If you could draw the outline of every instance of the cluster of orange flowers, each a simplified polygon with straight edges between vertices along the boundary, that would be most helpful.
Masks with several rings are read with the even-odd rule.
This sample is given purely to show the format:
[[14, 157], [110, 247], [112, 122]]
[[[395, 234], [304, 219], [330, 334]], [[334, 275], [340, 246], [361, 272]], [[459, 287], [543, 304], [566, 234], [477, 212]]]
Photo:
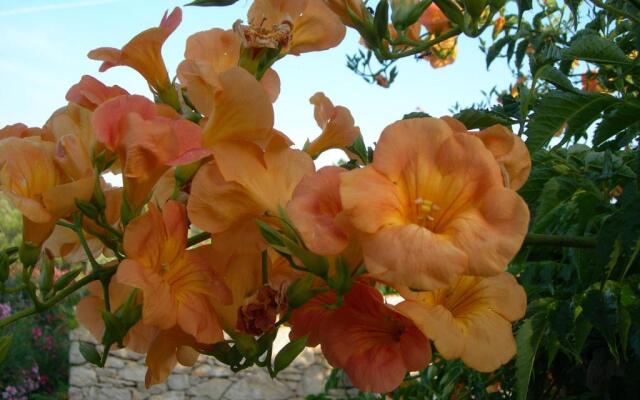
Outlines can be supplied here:
[[[359, 10], [358, 1], [285, 0], [254, 0], [245, 26], [238, 21], [232, 30], [213, 29], [192, 35], [187, 42], [184, 60], [178, 68], [178, 83], [171, 82], [161, 55], [162, 44], [181, 22], [180, 8], [165, 16], [159, 26], [140, 33], [121, 49], [99, 48], [88, 55], [103, 62], [101, 72], [115, 66], [133, 67], [149, 82], [157, 102], [86, 76], [67, 93], [68, 106], [59, 109], [41, 129], [16, 124], [0, 130], [0, 187], [24, 216], [24, 243], [71, 262], [99, 255], [122, 258], [105, 292], [96, 280], [77, 308], [77, 318], [99, 339], [106, 332], [102, 314], [107, 304], [115, 310], [135, 292], [143, 314], [128, 332], [121, 344], [147, 355], [147, 386], [164, 381], [177, 362], [192, 366], [201, 351], [239, 333], [256, 336], [277, 330], [281, 321], [291, 326], [291, 340], [307, 336], [307, 346], [319, 345], [332, 366], [343, 368], [358, 389], [386, 393], [399, 385], [407, 372], [424, 369], [431, 360], [431, 342], [444, 359], [459, 359], [478, 371], [494, 371], [516, 353], [511, 324], [525, 313], [526, 295], [513, 276], [503, 271], [523, 243], [529, 219], [528, 207], [515, 191], [525, 183], [532, 164], [523, 141], [501, 125], [473, 133], [454, 118], [419, 118], [395, 122], [382, 131], [373, 157], [350, 146], [362, 138], [350, 112], [318, 92], [310, 98], [321, 133], [301, 150], [294, 149], [287, 135], [274, 129], [273, 103], [279, 95], [280, 79], [270, 65], [282, 56], [333, 48], [344, 38], [345, 26], [336, 10]], [[329, 148], [343, 149], [350, 160], [349, 168], [334, 166], [316, 170], [313, 159]], [[58, 224], [78, 213], [77, 206], [85, 215], [82, 224], [84, 244], [68, 226]], [[376, 288], [380, 283], [396, 289], [404, 299], [397, 305], [389, 305]], [[188, 240], [190, 226], [210, 234], [211, 239], [191, 246]], [[123, 188], [111, 187], [101, 177], [106, 171], [123, 174]], [[443, 24], [431, 15], [425, 23], [433, 29]], [[105, 237], [121, 242], [115, 247]]]

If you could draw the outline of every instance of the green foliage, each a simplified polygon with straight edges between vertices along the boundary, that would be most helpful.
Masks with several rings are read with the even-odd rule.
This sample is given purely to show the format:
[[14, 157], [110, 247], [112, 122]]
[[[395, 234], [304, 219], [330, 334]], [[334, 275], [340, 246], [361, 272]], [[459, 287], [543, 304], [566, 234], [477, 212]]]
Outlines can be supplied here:
[[10, 203], [6, 197], [0, 194], [0, 250], [10, 247], [19, 246], [22, 229], [22, 221], [19, 213]]

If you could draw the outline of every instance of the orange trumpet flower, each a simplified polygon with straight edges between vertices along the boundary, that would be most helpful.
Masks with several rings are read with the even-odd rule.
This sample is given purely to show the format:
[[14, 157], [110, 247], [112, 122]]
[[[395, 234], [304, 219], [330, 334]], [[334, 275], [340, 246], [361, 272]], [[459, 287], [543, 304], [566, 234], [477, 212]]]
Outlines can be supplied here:
[[505, 272], [495, 276], [484, 278], [479, 277], [463, 276], [451, 286], [431, 292], [411, 292], [406, 295], [407, 301], [397, 304], [396, 309], [404, 315], [413, 320], [419, 329], [433, 341], [440, 354], [446, 359], [460, 358], [468, 366], [481, 372], [492, 372], [510, 360], [516, 352], [516, 344], [513, 337], [511, 323], [523, 317], [526, 310], [526, 293], [511, 274]]
[[374, 162], [367, 167], [342, 174], [340, 191], [343, 206], [352, 223], [361, 234], [360, 239], [368, 272], [378, 279], [423, 290], [431, 290], [452, 284], [459, 275], [491, 276], [500, 273], [520, 248], [527, 230], [529, 213], [526, 203], [512, 190], [504, 187], [498, 163], [479, 138], [454, 131], [442, 120], [430, 118], [397, 121], [384, 130], [377, 145]]

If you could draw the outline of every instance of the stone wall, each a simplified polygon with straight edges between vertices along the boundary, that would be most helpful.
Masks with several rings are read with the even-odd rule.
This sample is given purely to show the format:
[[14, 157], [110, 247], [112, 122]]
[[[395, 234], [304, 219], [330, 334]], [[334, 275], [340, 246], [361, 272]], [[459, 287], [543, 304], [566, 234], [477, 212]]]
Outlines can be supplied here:
[[[227, 366], [218, 362], [212, 357], [201, 357], [193, 367], [178, 366], [165, 383], [145, 389], [144, 384], [145, 371], [144, 356], [122, 349], [112, 352], [104, 368], [98, 368], [85, 361], [79, 351], [79, 341], [96, 342], [83, 328], [71, 332], [69, 399], [74, 400], [86, 399], [131, 400], [144, 399], [157, 400], [210, 399], [233, 400], [278, 400], [303, 399], [310, 394], [317, 394], [323, 392], [325, 382], [331, 370], [318, 349], [306, 349], [293, 364], [279, 374], [277, 379], [271, 379], [266, 371], [255, 367], [233, 374]], [[276, 351], [287, 343], [288, 329], [282, 328], [273, 346]], [[332, 392], [334, 398], [345, 398], [347, 393], [343, 390]]]

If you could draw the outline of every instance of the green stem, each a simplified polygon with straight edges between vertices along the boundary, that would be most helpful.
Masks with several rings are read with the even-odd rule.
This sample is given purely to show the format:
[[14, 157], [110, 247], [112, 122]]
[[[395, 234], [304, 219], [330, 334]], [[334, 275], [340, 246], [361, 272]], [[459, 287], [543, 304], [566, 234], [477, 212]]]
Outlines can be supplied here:
[[201, 232], [187, 239], [187, 248], [193, 246], [209, 239], [211, 236], [209, 233], [205, 232]]
[[564, 236], [529, 233], [525, 238], [524, 245], [565, 247], [584, 248], [595, 248], [597, 244], [597, 239], [594, 237], [572, 236]]
[[460, 29], [456, 27], [431, 40], [424, 42], [420, 45], [408, 50], [400, 52], [390, 52], [383, 46], [379, 49], [378, 54], [384, 59], [390, 60], [403, 58], [412, 55], [421, 53], [427, 50], [433, 46], [444, 41], [461, 33]]
[[37, 309], [35, 306], [24, 309], [4, 319], [0, 320], [0, 329], [5, 327], [18, 320], [35, 314], [42, 310], [46, 310], [57, 304], [76, 291], [87, 285], [89, 283], [101, 279], [103, 275], [106, 276], [112, 276], [116, 271], [116, 267], [105, 267], [100, 270], [92, 273], [77, 281], [73, 284], [68, 286], [59, 292], [49, 300], [41, 304], [41, 308]]

